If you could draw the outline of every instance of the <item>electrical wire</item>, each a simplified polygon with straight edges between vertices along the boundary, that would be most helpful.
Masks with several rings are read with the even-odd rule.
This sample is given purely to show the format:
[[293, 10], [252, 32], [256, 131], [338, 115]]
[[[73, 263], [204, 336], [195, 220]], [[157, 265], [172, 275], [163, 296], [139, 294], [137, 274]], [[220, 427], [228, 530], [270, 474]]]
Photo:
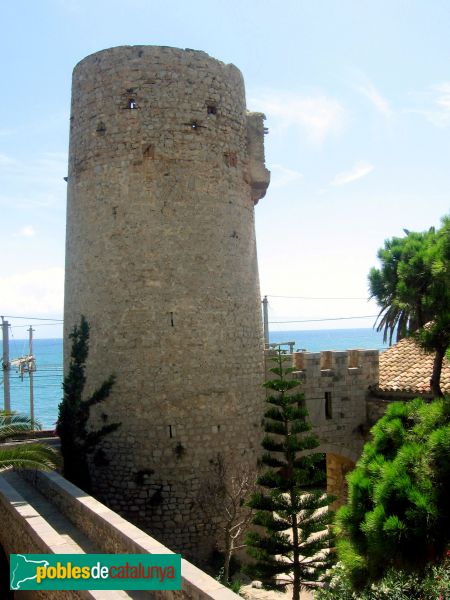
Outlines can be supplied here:
[[269, 321], [269, 324], [282, 323], [299, 323], [318, 322], [329, 321], [348, 320], [366, 318], [374, 318], [378, 315], [360, 315], [362, 316], [342, 317], [327, 318], [313, 319], [295, 320], [279, 321]]
[[273, 295], [267, 294], [266, 297], [271, 298], [297, 299], [308, 300], [364, 300], [368, 301], [370, 299], [366, 297], [319, 297], [299, 296], [295, 296]]
[[[61, 326], [63, 325], [63, 321], [60, 322], [58, 321], [59, 322], [33, 323], [33, 327], [45, 327], [55, 325]], [[14, 325], [15, 328], [29, 328], [29, 325]]]
[[58, 321], [62, 323], [64, 319], [50, 318], [29, 317], [27, 316], [21, 316], [1, 315], [6, 318], [22, 319], [27, 320], [48, 321]]

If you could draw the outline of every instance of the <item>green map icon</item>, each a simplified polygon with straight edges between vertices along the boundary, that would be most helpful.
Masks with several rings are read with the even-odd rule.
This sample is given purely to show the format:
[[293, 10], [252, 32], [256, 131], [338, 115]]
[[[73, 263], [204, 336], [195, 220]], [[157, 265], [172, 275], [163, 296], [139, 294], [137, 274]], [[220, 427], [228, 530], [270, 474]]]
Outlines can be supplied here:
[[36, 561], [37, 560], [32, 560], [21, 554], [14, 554], [16, 555], [11, 555], [10, 570], [11, 577], [10, 586], [12, 590], [20, 590], [22, 583], [36, 579], [36, 566], [49, 566], [49, 562], [44, 560]]

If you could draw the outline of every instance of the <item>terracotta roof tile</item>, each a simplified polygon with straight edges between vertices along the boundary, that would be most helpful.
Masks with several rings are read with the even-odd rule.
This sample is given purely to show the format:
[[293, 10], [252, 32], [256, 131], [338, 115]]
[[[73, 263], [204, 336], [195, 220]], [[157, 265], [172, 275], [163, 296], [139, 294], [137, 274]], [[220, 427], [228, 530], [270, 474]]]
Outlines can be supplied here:
[[[380, 354], [380, 361], [379, 390], [387, 392], [401, 392], [431, 394], [430, 381], [432, 373], [434, 354], [424, 352], [412, 338], [406, 338]], [[450, 362], [444, 358], [441, 380], [441, 390], [450, 394]]]

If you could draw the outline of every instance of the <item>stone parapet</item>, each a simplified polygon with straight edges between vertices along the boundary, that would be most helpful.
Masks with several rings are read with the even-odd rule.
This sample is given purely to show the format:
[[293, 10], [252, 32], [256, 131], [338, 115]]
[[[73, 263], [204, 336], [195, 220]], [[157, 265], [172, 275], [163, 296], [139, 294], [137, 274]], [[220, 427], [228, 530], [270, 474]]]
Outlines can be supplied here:
[[[85, 536], [93, 543], [98, 553], [127, 554], [165, 554], [173, 552], [155, 539], [125, 520], [92, 497], [88, 495], [55, 472], [47, 473], [30, 471], [25, 474], [26, 480], [33, 484], [38, 494], [42, 494], [63, 517], [67, 518]], [[0, 542], [7, 553], [73, 553], [73, 550], [62, 536], [57, 533], [5, 478], [0, 475]], [[182, 591], [164, 591], [140, 592], [139, 598], [146, 597], [160, 600], [236, 600], [238, 596], [214, 579], [187, 561], [182, 559]], [[54, 592], [51, 597], [60, 600], [71, 600], [75, 598], [86, 600], [106, 600], [110, 598], [134, 598], [133, 593], [104, 591]], [[33, 598], [48, 599], [48, 592], [33, 592]]]
[[[367, 401], [370, 394], [370, 387], [378, 382], [378, 366], [379, 354], [377, 350], [349, 350], [347, 351], [297, 352], [290, 355], [286, 364], [291, 364], [294, 371], [291, 376], [301, 382], [301, 391], [305, 394], [306, 405], [312, 425], [321, 442], [321, 446], [318, 450], [347, 458], [352, 461], [357, 460], [364, 444], [367, 431]], [[272, 350], [266, 356], [266, 377], [271, 376], [268, 371], [271, 365], [270, 358], [275, 355]]]

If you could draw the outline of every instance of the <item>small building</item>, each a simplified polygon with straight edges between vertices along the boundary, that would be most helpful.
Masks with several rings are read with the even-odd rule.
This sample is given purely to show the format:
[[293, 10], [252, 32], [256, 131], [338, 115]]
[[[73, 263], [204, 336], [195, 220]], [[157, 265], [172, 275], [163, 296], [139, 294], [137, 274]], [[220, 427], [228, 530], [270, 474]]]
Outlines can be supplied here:
[[[326, 454], [328, 492], [338, 498], [336, 506], [344, 502], [347, 495], [346, 474], [353, 469], [365, 443], [370, 438], [370, 429], [383, 415], [389, 403], [398, 400], [408, 400], [416, 397], [433, 398], [430, 383], [433, 368], [434, 354], [425, 352], [413, 338], [406, 338], [381, 353], [376, 350], [350, 350], [343, 352], [324, 351], [319, 353], [297, 352], [292, 354], [293, 377], [301, 381], [308, 411], [315, 432], [321, 443], [317, 450]], [[445, 358], [442, 371], [441, 388], [444, 393], [450, 393], [450, 362]]]

